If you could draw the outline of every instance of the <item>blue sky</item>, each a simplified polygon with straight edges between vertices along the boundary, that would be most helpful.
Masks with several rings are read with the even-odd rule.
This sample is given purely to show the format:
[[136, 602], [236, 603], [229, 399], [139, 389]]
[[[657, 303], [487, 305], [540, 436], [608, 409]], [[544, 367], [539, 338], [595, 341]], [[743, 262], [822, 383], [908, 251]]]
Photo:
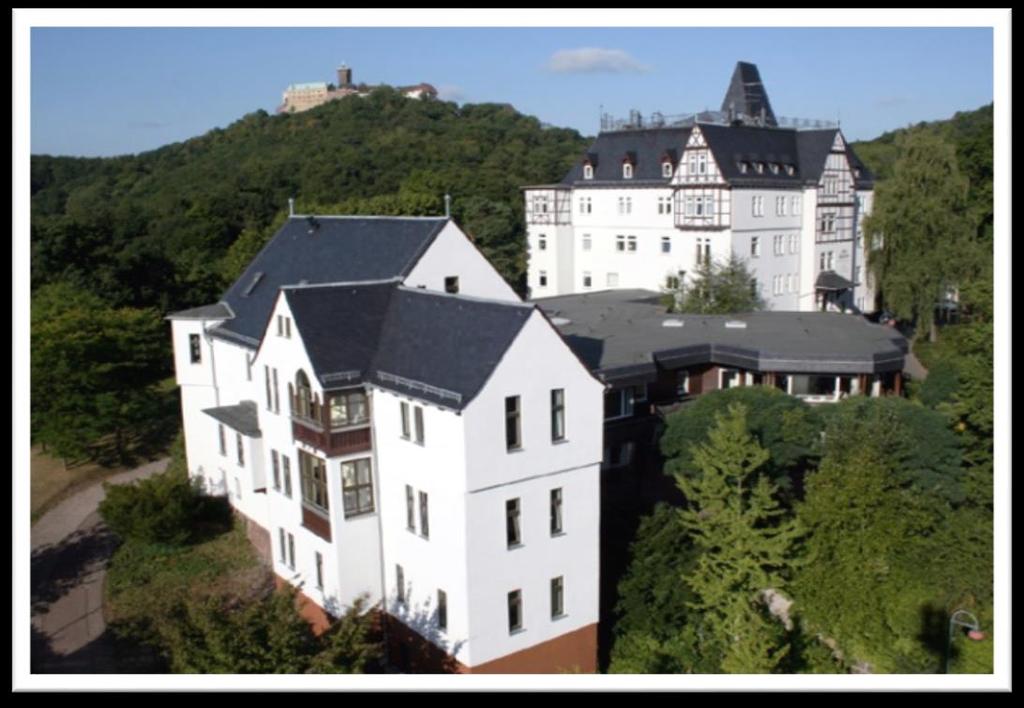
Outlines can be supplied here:
[[924, 120], [936, 120], [989, 103], [993, 96], [992, 29], [963, 28], [621, 28], [379, 28], [315, 29], [225, 28], [33, 28], [31, 35], [31, 149], [34, 154], [105, 156], [149, 150], [227, 125], [258, 108], [272, 113], [288, 83], [334, 80], [334, 68], [343, 61], [353, 68], [355, 81], [398, 85], [430, 82], [450, 101], [507, 103], [550, 124], [574, 128], [586, 135], [597, 134], [599, 109], [624, 117], [630, 108], [674, 114], [719, 107], [737, 60], [757, 63], [776, 115], [839, 120], [849, 140], [873, 138], [882, 132]]

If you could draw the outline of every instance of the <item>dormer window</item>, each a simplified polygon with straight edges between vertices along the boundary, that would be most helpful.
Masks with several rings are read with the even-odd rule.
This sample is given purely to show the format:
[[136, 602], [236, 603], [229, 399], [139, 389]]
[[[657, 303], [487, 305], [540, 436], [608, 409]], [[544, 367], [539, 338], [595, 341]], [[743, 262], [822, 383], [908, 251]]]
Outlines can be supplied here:
[[780, 165], [777, 163], [771, 163], [770, 165], [770, 169], [773, 175], [774, 174], [779, 174], [780, 169]]
[[755, 168], [758, 174], [763, 174], [764, 168], [764, 163], [762, 162], [759, 162], [755, 163]]
[[623, 179], [633, 179], [633, 165], [627, 162], [623, 164]]
[[793, 176], [795, 173], [795, 167], [792, 165], [786, 165], [786, 174], [789, 176]]
[[740, 161], [738, 164], [739, 169], [740, 173], [745, 174], [747, 173], [749, 166], [747, 162]]
[[672, 163], [668, 161], [662, 162], [662, 173], [664, 178], [671, 178], [673, 174], [673, 170]]
[[855, 178], [859, 178], [860, 176], [860, 169], [856, 168], [853, 171], [854, 176]]
[[593, 166], [589, 164], [585, 164], [583, 168], [583, 173], [584, 179], [588, 180], [593, 179]]

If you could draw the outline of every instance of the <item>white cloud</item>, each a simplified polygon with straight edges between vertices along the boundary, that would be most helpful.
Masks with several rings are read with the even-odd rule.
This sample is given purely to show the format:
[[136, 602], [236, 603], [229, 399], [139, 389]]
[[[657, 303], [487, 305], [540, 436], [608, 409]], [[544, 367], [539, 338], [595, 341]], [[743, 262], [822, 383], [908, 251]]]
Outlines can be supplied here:
[[639, 73], [649, 71], [650, 67], [642, 64], [624, 50], [616, 49], [592, 48], [579, 48], [558, 50], [552, 56], [548, 64], [549, 70], [560, 73], [595, 73], [599, 72], [612, 73]]
[[445, 101], [462, 102], [465, 98], [465, 92], [461, 87], [454, 85], [440, 85], [438, 88], [438, 98]]

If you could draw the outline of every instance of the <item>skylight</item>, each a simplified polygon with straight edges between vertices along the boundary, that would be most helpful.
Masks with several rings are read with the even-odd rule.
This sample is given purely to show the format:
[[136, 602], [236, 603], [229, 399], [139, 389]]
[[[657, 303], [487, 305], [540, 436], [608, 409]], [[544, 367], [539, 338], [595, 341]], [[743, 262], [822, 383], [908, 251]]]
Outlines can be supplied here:
[[262, 279], [264, 274], [263, 272], [257, 272], [254, 276], [252, 281], [243, 293], [243, 296], [246, 297], [250, 295]]

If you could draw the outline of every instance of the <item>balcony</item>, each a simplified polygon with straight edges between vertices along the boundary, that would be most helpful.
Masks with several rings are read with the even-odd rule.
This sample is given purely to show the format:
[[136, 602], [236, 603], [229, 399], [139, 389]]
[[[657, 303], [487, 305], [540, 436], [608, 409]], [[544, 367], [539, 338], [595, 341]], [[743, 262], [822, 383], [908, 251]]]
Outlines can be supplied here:
[[331, 457], [367, 451], [372, 449], [371, 434], [369, 422], [361, 425], [332, 429], [322, 422], [293, 413], [292, 418], [293, 437], [323, 452], [327, 457]]

